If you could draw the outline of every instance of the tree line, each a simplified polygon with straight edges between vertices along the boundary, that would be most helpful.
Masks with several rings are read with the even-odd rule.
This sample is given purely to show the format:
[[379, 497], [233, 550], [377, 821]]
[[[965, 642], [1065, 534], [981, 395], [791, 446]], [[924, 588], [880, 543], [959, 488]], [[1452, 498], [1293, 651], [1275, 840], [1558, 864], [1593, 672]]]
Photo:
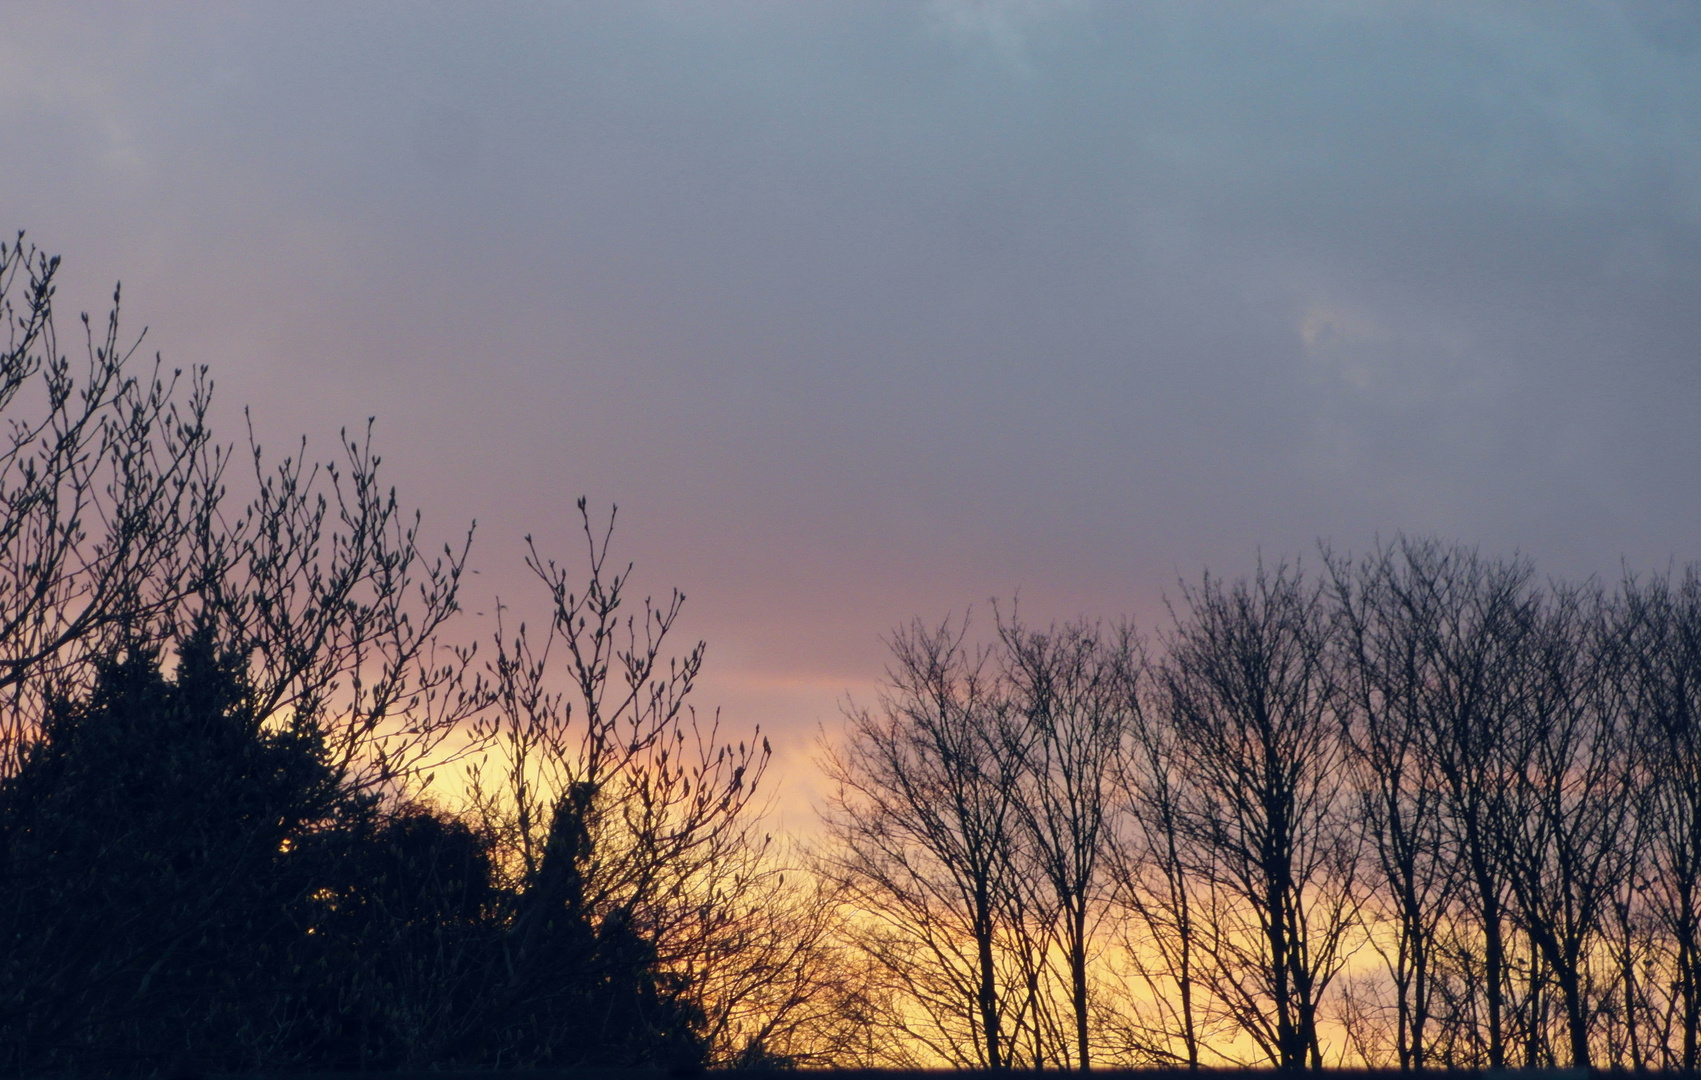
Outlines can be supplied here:
[[856, 914], [845, 924], [885, 997], [875, 1014], [897, 1055], [986, 1069], [1152, 1063], [1437, 1068], [1592, 1066], [1695, 1069], [1701, 1028], [1701, 573], [1626, 576], [1614, 589], [1538, 578], [1528, 559], [1494, 559], [1436, 540], [1399, 538], [1355, 559], [1324, 550], [1315, 568], [1264, 564], [1246, 578], [1184, 584], [1167, 627], [1147, 644], [1127, 626], [1085, 622], [1036, 627], [1000, 610], [991, 642], [973, 645], [963, 623], [913, 624], [893, 636], [886, 691], [824, 755], [835, 788], [822, 864]]
[[951, 1065], [992, 1069], [1239, 1063], [1456, 1067], [1576, 1064], [1695, 1069], [1701, 1060], [1701, 574], [1628, 575], [1613, 588], [1540, 579], [1530, 564], [1423, 538], [1183, 586], [1162, 630], [1086, 621], [1040, 627], [997, 605], [984, 642], [964, 622], [913, 623], [893, 634], [885, 689], [822, 743], [821, 765], [832, 787], [817, 838], [776, 841], [764, 828], [768, 741], [692, 708], [704, 645], [674, 646], [683, 597], [636, 599], [606, 520], [580, 502], [581, 555], [560, 563], [529, 541], [523, 556], [547, 617], [464, 641], [460, 621], [471, 533], [435, 549], [382, 476], [368, 427], [327, 462], [216, 439], [206, 371], [172, 372], [108, 319], [83, 322], [73, 365], [53, 314], [57, 263], [20, 239], [0, 246], [0, 417], [0, 1071], [14, 1075], [479, 1068]]

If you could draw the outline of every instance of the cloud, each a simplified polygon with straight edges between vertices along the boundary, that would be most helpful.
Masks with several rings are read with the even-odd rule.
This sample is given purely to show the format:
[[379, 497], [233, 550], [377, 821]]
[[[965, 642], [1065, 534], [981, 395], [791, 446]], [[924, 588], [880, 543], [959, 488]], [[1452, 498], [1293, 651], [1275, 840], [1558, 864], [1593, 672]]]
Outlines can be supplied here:
[[1023, 74], [1033, 74], [1032, 50], [1037, 38], [1051, 30], [1056, 20], [1082, 14], [1090, 7], [1090, 0], [928, 0], [925, 10], [932, 31], [960, 47], [984, 52], [996, 58], [1011, 71]]

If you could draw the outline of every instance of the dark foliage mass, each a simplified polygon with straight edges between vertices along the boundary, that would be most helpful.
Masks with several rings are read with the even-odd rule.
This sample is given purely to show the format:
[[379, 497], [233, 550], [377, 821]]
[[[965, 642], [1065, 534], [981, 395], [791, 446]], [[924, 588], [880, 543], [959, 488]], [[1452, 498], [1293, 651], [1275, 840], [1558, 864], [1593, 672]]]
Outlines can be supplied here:
[[555, 1064], [695, 1061], [695, 1018], [655, 971], [654, 948], [624, 924], [593, 925], [574, 885], [587, 855], [583, 827], [564, 806], [537, 882], [519, 894], [494, 886], [491, 844], [464, 824], [420, 808], [387, 808], [338, 784], [311, 718], [270, 730], [261, 724], [241, 658], [222, 653], [204, 629], [183, 642], [174, 679], [162, 677], [156, 657], [141, 648], [101, 668], [87, 701], [56, 705], [18, 770], [0, 786], [10, 956], [7, 1041], [19, 1064], [93, 1071], [198, 1067], [255, 1068], [280, 1061], [363, 1069], [420, 1062]]

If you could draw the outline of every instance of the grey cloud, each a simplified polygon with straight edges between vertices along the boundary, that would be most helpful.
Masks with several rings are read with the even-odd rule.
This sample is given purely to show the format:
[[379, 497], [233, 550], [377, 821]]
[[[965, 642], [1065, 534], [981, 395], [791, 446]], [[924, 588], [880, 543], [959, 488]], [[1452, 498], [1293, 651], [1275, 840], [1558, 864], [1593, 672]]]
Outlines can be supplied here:
[[1620, 552], [1641, 565], [1694, 556], [1701, 274], [1701, 92], [1681, 5], [868, 4], [241, 8], [209, 25], [174, 11], [7, 7], [0, 92], [1, 186], [9, 213], [67, 255], [92, 298], [120, 275], [170, 358], [213, 363], [229, 400], [252, 400], [269, 432], [330, 431], [374, 411], [399, 479], [435, 520], [483, 519], [488, 573], [501, 579], [519, 532], [558, 527], [573, 494], [622, 502], [640, 562], [692, 592], [700, 630], [751, 669], [873, 676], [881, 630], [1022, 585], [1039, 611], [1124, 605], [1150, 612], [1175, 573], [1244, 568], [1257, 551], [1304, 551], [1321, 534], [1349, 547], [1401, 528], [1533, 552], [1556, 572], [1613, 572]]

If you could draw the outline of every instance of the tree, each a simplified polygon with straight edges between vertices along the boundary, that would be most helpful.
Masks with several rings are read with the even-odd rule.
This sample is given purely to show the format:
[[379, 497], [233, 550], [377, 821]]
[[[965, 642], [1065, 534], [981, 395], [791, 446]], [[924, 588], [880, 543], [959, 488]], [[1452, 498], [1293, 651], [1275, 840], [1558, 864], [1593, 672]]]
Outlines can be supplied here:
[[1021, 756], [1009, 753], [1011, 714], [985, 653], [964, 645], [965, 629], [946, 623], [932, 629], [917, 622], [893, 636], [887, 687], [877, 710], [852, 710], [843, 746], [826, 750], [821, 765], [835, 788], [825, 822], [832, 840], [824, 865], [840, 884], [854, 916], [867, 920], [853, 931], [866, 952], [895, 984], [908, 1012], [892, 1017], [893, 1024], [941, 1059], [958, 1065], [999, 1070], [1014, 1064], [1010, 1021], [1022, 1006], [1026, 980], [1012, 976], [1010, 946], [1023, 941], [1008, 923], [1018, 840]]
[[1089, 962], [1107, 907], [1107, 860], [1114, 832], [1114, 792], [1137, 699], [1138, 647], [1131, 627], [1121, 626], [1106, 631], [1081, 622], [1043, 631], [1028, 629], [1014, 615], [998, 627], [1015, 715], [1022, 722], [1006, 752], [1020, 758], [1022, 783], [1015, 807], [1025, 833], [1026, 845], [1052, 895], [1050, 899], [1061, 917], [1076, 1068], [1087, 1072], [1092, 1056]]
[[1294, 569], [1260, 567], [1252, 578], [1227, 587], [1210, 577], [1182, 594], [1188, 610], [1169, 642], [1169, 655], [1160, 675], [1167, 710], [1185, 757], [1184, 824], [1202, 850], [1209, 907], [1204, 943], [1216, 997], [1275, 1065], [1285, 1068], [1321, 1067], [1320, 1004], [1329, 984], [1345, 962], [1359, 914], [1358, 837], [1351, 827], [1337, 712], [1339, 692], [1330, 667], [1321, 591]]
[[780, 862], [771, 849], [753, 847], [716, 866], [714, 878], [702, 886], [721, 909], [682, 970], [693, 1002], [702, 1012], [710, 1065], [748, 1069], [873, 1066], [881, 1062], [861, 1049], [872, 1029], [872, 990], [856, 973], [861, 959], [843, 939], [839, 892], [828, 876], [813, 873], [802, 853]]
[[[532, 960], [533, 923], [580, 920], [603, 947], [598, 963], [611, 965], [607, 977], [654, 988], [632, 997], [633, 1028], [613, 1044], [559, 1034], [558, 1047], [520, 1060], [530, 1064], [683, 1064], [710, 1054], [703, 1026], [737, 1007], [715, 994], [750, 992], [732, 973], [740, 964], [773, 964], [773, 950], [752, 943], [748, 952], [728, 947], [750, 916], [739, 898], [777, 874], [763, 859], [766, 837], [758, 831], [756, 794], [772, 750], [759, 732], [735, 744], [721, 736], [719, 713], [701, 721], [689, 700], [705, 653], [701, 641], [680, 658], [665, 652], [685, 597], [676, 591], [664, 606], [645, 601], [636, 615], [623, 610], [631, 565], [617, 571], [607, 563], [614, 516], [599, 536], [582, 498], [579, 505], [589, 567], [583, 582], [532, 548], [527, 562], [552, 602], [549, 625], [539, 641], [523, 624], [510, 640], [499, 630], [488, 674], [496, 703], [474, 723], [474, 736], [491, 750], [468, 773], [475, 809], [497, 844], [498, 860], [516, 907], [507, 946], [514, 976], [492, 992], [501, 1012], [524, 1009], [558, 964]], [[608, 1057], [585, 1056], [613, 1045]]]
[[166, 375], [157, 358], [149, 371], [135, 372], [139, 341], [126, 346], [120, 336], [117, 290], [103, 336], [98, 341], [85, 314], [86, 368], [80, 379], [60, 350], [53, 301], [60, 262], [28, 246], [21, 232], [13, 245], [0, 243], [0, 316], [7, 324], [8, 344], [0, 356], [0, 412], [9, 422], [0, 450], [0, 688], [9, 700], [0, 725], [0, 774], [16, 771], [43, 722], [49, 704], [86, 693], [102, 664], [124, 647], [161, 642], [180, 621], [176, 611], [230, 555], [215, 519], [225, 458], [212, 441], [205, 422], [211, 391], [203, 372]]
[[[216, 1069], [685, 1064], [807, 1055], [817, 1029], [802, 989], [823, 986], [832, 897], [787, 887], [754, 802], [771, 751], [759, 731], [737, 744], [688, 700], [704, 657], [701, 643], [679, 658], [664, 652], [684, 597], [628, 615], [624, 573], [613, 573], [581, 499], [591, 566], [587, 581], [530, 552], [529, 562], [553, 608], [543, 635], [497, 633], [491, 661], [449, 639], [470, 541], [427, 555], [419, 521], [382, 482], [371, 435], [341, 439], [341, 459], [316, 465], [305, 451], [268, 459], [250, 433], [243, 477], [207, 427], [211, 381], [139, 368], [114, 311], [101, 338], [88, 329], [86, 374], [59, 353], [52, 302], [58, 263], [20, 242], [0, 248], [0, 301], [11, 335], [0, 361], [0, 410], [10, 424], [0, 451], [0, 878], [0, 930], [14, 946], [0, 960], [0, 1030], [14, 1067], [143, 1072], [194, 1064]], [[471, 808], [458, 815], [425, 801], [436, 769], [473, 758]], [[787, 904], [805, 943], [785, 941], [763, 925], [759, 899]]]
[[117, 291], [103, 337], [96, 339], [85, 315], [87, 370], [79, 379], [59, 349], [52, 297], [59, 262], [25, 246], [21, 233], [16, 245], [0, 245], [0, 308], [10, 327], [9, 345], [0, 356], [0, 411], [11, 423], [0, 454], [0, 687], [11, 699], [0, 725], [0, 774], [16, 768], [40, 732], [48, 702], [84, 696], [102, 665], [126, 648], [145, 647], [167, 654], [195, 627], [209, 622], [231, 650], [250, 659], [248, 678], [257, 707], [267, 718], [297, 712], [318, 715], [335, 769], [364, 788], [381, 790], [427, 769], [462, 722], [485, 705], [484, 688], [471, 678], [472, 653], [443, 643], [439, 631], [458, 610], [459, 584], [470, 540], [431, 559], [420, 547], [418, 514], [407, 519], [393, 490], [383, 486], [370, 440], [343, 439], [343, 462], [312, 465], [303, 452], [270, 466], [251, 437], [252, 500], [233, 506], [226, 487], [231, 451], [215, 441], [207, 423], [212, 387], [205, 370], [167, 375], [159, 358], [143, 373], [136, 372], [139, 341], [126, 345], [120, 329]]
[[1393, 945], [1387, 946], [1373, 933], [1370, 941], [1383, 958], [1395, 993], [1393, 1047], [1401, 1069], [1422, 1069], [1430, 1063], [1441, 963], [1439, 938], [1450, 895], [1459, 883], [1442, 835], [1442, 790], [1434, 756], [1425, 752], [1439, 693], [1448, 685], [1445, 656], [1434, 647], [1434, 632], [1445, 622], [1440, 607], [1449, 568], [1467, 556], [1434, 543], [1402, 538], [1356, 564], [1326, 555], [1338, 625], [1340, 679], [1349, 716], [1345, 732], [1357, 776], [1360, 810], [1381, 882], [1369, 901], [1382, 919], [1393, 924]]
[[1632, 867], [1633, 850], [1625, 846], [1632, 820], [1634, 778], [1631, 745], [1611, 699], [1602, 648], [1605, 632], [1601, 598], [1595, 590], [1551, 588], [1523, 653], [1527, 671], [1506, 759], [1521, 766], [1506, 772], [1511, 788], [1502, 851], [1520, 922], [1559, 989], [1571, 1065], [1586, 1069], [1592, 1064], [1590, 1029], [1594, 1018], [1592, 954], [1601, 942], [1614, 891]]
[[1621, 1000], [1627, 1026], [1626, 1039], [1633, 1064], [1689, 1071], [1701, 1064], [1701, 573], [1692, 565], [1679, 574], [1624, 578], [1608, 639], [1612, 649], [1610, 684], [1629, 736], [1621, 750], [1633, 754], [1636, 806], [1634, 839], [1619, 845], [1641, 858], [1618, 881], [1617, 920], [1620, 939]]
[[[1185, 798], [1186, 753], [1162, 703], [1138, 700], [1131, 717], [1129, 748], [1121, 764], [1119, 816], [1126, 818], [1126, 829], [1113, 834], [1112, 863], [1117, 903], [1127, 914], [1120, 929], [1133, 976], [1145, 985], [1145, 1002], [1128, 1004], [1132, 1017], [1130, 1040], [1143, 1059], [1166, 1063], [1181, 1062], [1197, 1070], [1209, 1025], [1201, 968], [1203, 962], [1201, 912], [1196, 893], [1203, 885], [1206, 859], [1194, 850], [1198, 839], [1187, 826]], [[1141, 1012], [1155, 1013], [1155, 1020], [1140, 1020]]]
[[67, 1068], [96, 1071], [166, 1068], [186, 1055], [228, 1068], [251, 1066], [236, 1031], [267, 1011], [271, 973], [291, 963], [300, 925], [291, 919], [315, 882], [312, 838], [368, 809], [336, 783], [314, 716], [300, 714], [275, 726], [255, 704], [243, 657], [223, 649], [205, 623], [181, 644], [175, 680], [163, 679], [155, 651], [143, 644], [102, 665], [87, 700], [55, 702], [17, 771], [0, 781], [0, 878], [6, 898], [5, 1038], [14, 1071]]
[[301, 849], [317, 855], [319, 873], [313, 889], [301, 900], [294, 978], [279, 980], [276, 1037], [255, 1056], [272, 1067], [359, 1069], [426, 1068], [442, 1064], [481, 1022], [481, 993], [499, 953], [502, 899], [496, 887], [491, 839], [466, 822], [421, 802], [408, 802], [363, 815], [346, 829], [309, 837]]
[[1409, 624], [1425, 676], [1419, 707], [1424, 768], [1440, 780], [1443, 840], [1465, 879], [1456, 896], [1457, 915], [1450, 915], [1447, 948], [1454, 961], [1454, 1000], [1450, 1006], [1461, 1045], [1453, 1060], [1461, 1065], [1485, 1058], [1489, 1067], [1505, 1067], [1510, 1008], [1508, 921], [1509, 884], [1502, 855], [1507, 791], [1503, 781], [1519, 700], [1518, 682], [1535, 615], [1531, 565], [1525, 560], [1495, 561], [1455, 548], [1441, 557], [1410, 562], [1399, 602], [1414, 614]]

